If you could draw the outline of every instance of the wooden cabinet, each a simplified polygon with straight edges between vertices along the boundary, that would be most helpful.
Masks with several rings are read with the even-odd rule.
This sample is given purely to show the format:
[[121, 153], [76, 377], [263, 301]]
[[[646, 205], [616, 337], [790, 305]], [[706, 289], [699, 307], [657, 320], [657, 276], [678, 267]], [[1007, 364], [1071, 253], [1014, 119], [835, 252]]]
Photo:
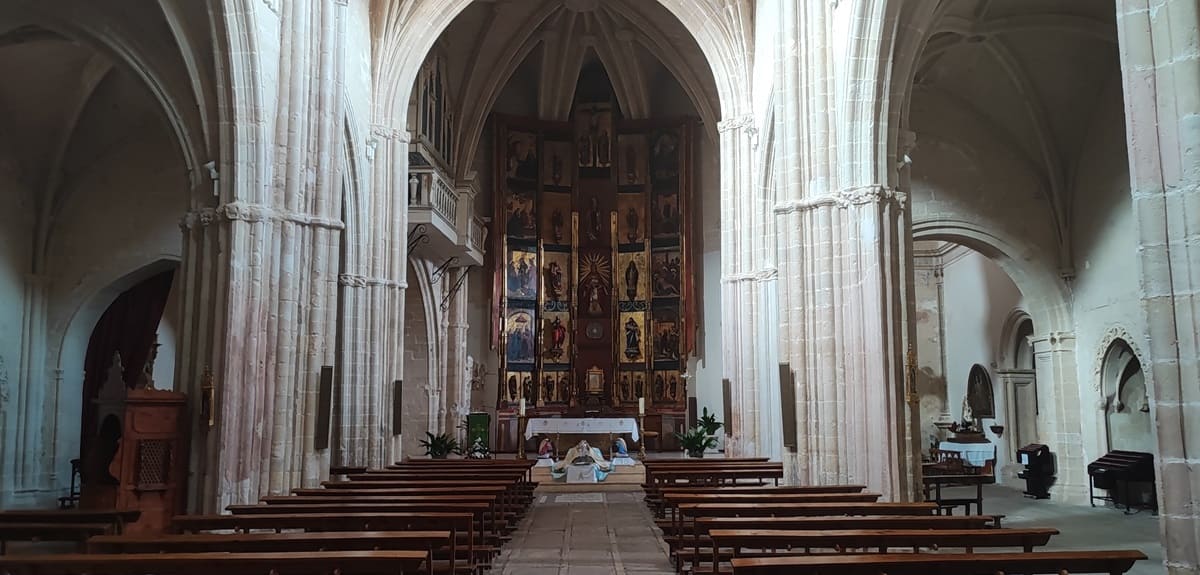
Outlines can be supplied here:
[[127, 532], [139, 533], [162, 532], [169, 524], [171, 517], [184, 512], [187, 479], [188, 445], [186, 434], [186, 394], [170, 391], [139, 389], [131, 389], [126, 396], [120, 445], [110, 467], [110, 471], [119, 481], [115, 505], [117, 509], [142, 511], [140, 519], [126, 528]]

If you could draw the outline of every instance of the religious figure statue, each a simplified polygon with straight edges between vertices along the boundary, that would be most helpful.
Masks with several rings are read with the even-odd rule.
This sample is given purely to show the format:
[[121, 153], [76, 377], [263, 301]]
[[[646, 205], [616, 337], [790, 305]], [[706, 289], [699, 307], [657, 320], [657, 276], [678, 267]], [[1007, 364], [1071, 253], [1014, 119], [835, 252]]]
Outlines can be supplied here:
[[591, 142], [588, 136], [586, 134], [580, 135], [578, 143], [579, 166], [584, 167], [590, 167], [592, 164], [591, 155]]
[[638, 285], [640, 273], [634, 260], [630, 259], [625, 271], [626, 294], [629, 301], [633, 301], [637, 300], [638, 290]]
[[629, 317], [624, 326], [625, 332], [625, 344], [624, 355], [629, 360], [635, 360], [641, 357], [640, 332], [640, 328], [633, 317]]
[[543, 389], [542, 402], [549, 402], [553, 401], [554, 389], [555, 388], [553, 377], [547, 374], [543, 376], [543, 381], [542, 385]]
[[548, 437], [543, 437], [539, 445], [538, 452], [538, 459], [553, 459], [554, 453], [554, 448], [553, 444]]
[[563, 299], [563, 291], [565, 290], [562, 266], [556, 261], [551, 261], [546, 269], [547, 278], [546, 285], [548, 298], [554, 301], [558, 301]]
[[555, 153], [552, 158], [552, 180], [555, 185], [559, 185], [563, 176], [563, 162], [562, 158], [559, 154]]
[[624, 163], [626, 179], [627, 183], [636, 183], [638, 179], [638, 175], [637, 156], [635, 147], [631, 144], [625, 146], [625, 159]]
[[640, 231], [639, 227], [640, 221], [640, 217], [636, 209], [632, 206], [630, 206], [627, 211], [625, 216], [626, 220], [626, 225], [628, 229], [627, 234], [627, 240], [631, 243], [637, 242], [640, 238]]
[[597, 197], [593, 194], [590, 199], [589, 224], [587, 232], [590, 240], [596, 240], [601, 237], [602, 227], [601, 229], [600, 209]]
[[661, 398], [665, 399], [664, 395], [664, 379], [661, 373], [655, 374], [654, 385], [654, 393], [655, 397]]
[[567, 474], [568, 467], [590, 468], [584, 473], [594, 473], [595, 481], [599, 482], [604, 480], [612, 468], [611, 463], [604, 459], [603, 455], [599, 449], [590, 446], [586, 440], [581, 440], [578, 444], [570, 449], [562, 459], [555, 463], [551, 470], [551, 477], [557, 480], [564, 478]]
[[515, 403], [518, 399], [518, 384], [516, 375], [509, 375], [507, 382], [508, 393], [509, 401]]
[[673, 374], [669, 379], [668, 387], [670, 396], [672, 400], [678, 400], [678, 380]]
[[561, 243], [564, 238], [564, 215], [561, 209], [555, 208], [551, 216], [552, 233], [556, 242]]
[[550, 339], [551, 343], [547, 351], [547, 355], [552, 359], [558, 359], [562, 357], [565, 351], [565, 342], [567, 334], [567, 330], [560, 317], [555, 317], [551, 325]]
[[644, 375], [640, 374], [635, 375], [634, 386], [634, 390], [637, 397], [645, 397], [645, 388]]
[[597, 143], [597, 164], [601, 166], [607, 166], [610, 162], [610, 144], [608, 130], [602, 130], [599, 135]]
[[621, 381], [621, 395], [622, 399], [628, 400], [630, 397], [630, 383], [628, 375], [623, 375]]
[[602, 287], [601, 282], [597, 277], [591, 278], [588, 290], [588, 312], [593, 315], [599, 315], [603, 314], [603, 308], [601, 302], [601, 293]]
[[628, 452], [627, 445], [624, 439], [618, 436], [615, 441], [613, 446], [613, 450], [614, 456], [624, 457], [628, 457]]
[[969, 397], [965, 395], [962, 402], [962, 421], [970, 425], [974, 423], [974, 416], [970, 404]]

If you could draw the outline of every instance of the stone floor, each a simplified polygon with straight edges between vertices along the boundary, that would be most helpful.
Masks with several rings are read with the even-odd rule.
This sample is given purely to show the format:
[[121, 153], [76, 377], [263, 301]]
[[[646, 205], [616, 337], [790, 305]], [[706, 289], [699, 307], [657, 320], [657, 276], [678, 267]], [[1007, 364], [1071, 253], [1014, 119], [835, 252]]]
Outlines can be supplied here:
[[641, 489], [632, 490], [577, 493], [559, 493], [538, 491], [534, 506], [511, 542], [500, 557], [492, 573], [499, 575], [550, 575], [667, 574], [674, 573], [659, 532], [653, 526], [653, 520], [643, 503]]
[[[500, 575], [536, 575], [665, 574], [674, 572], [667, 559], [666, 548], [643, 503], [641, 491], [610, 491], [581, 493], [561, 493], [539, 490], [534, 507], [497, 562], [493, 573]], [[1129, 574], [1134, 575], [1159, 575], [1165, 572], [1158, 536], [1158, 517], [1146, 511], [1131, 515], [1113, 509], [1059, 504], [1025, 498], [1018, 489], [997, 485], [985, 487], [985, 512], [1007, 515], [1003, 523], [1007, 527], [1040, 526], [1058, 528], [1061, 534], [1051, 539], [1050, 549], [1138, 549], [1149, 555], [1149, 560], [1139, 563]]]
[[1107, 508], [1058, 504], [1045, 500], [1035, 500], [1024, 497], [1020, 489], [998, 485], [984, 486], [984, 512], [988, 514], [1005, 514], [1003, 525], [1009, 527], [1056, 527], [1061, 533], [1052, 538], [1046, 549], [1139, 549], [1148, 556], [1148, 560], [1139, 562], [1128, 573], [1132, 575], [1161, 575], [1166, 572], [1163, 562], [1163, 551], [1159, 537], [1159, 517], [1148, 510], [1125, 516], [1123, 511]]

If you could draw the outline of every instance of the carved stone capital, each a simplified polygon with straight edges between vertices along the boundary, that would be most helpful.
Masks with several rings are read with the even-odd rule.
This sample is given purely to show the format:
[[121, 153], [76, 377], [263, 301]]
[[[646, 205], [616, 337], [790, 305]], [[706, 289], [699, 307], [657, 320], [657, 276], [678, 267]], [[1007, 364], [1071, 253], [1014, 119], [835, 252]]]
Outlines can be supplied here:
[[774, 210], [777, 215], [797, 213], [825, 207], [835, 207], [845, 209], [855, 206], [865, 205], [875, 203], [891, 203], [902, 209], [907, 205], [908, 193], [886, 186], [874, 184], [841, 189], [834, 193], [818, 197], [777, 203]]
[[754, 127], [754, 118], [753, 114], [745, 114], [724, 119], [718, 122], [717, 127], [718, 132], [722, 133], [749, 128], [755, 132], [757, 131]]

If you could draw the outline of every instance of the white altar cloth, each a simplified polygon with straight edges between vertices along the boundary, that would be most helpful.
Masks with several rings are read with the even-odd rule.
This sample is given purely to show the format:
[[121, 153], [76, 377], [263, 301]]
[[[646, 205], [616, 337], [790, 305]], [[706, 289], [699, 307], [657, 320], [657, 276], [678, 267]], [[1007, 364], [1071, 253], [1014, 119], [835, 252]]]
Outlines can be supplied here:
[[596, 435], [629, 433], [634, 441], [638, 441], [640, 437], [636, 419], [632, 418], [530, 418], [526, 425], [525, 438], [530, 439], [539, 434], [592, 434]]
[[996, 446], [992, 443], [960, 443], [948, 441], [941, 441], [938, 448], [943, 451], [950, 451], [959, 452], [964, 462], [969, 465], [976, 467], [984, 467], [988, 460], [992, 460], [996, 458]]

